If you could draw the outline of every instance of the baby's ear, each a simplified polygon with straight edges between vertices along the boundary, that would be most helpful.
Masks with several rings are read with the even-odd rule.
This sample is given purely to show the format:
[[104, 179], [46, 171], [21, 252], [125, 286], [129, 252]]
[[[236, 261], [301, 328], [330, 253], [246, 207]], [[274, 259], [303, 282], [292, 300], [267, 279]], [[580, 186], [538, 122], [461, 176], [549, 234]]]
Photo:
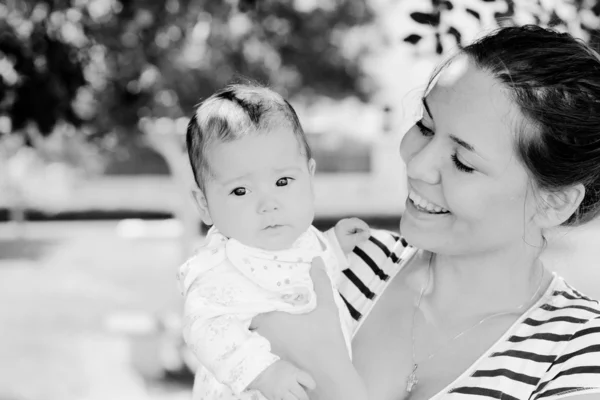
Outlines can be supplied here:
[[208, 206], [205, 194], [200, 190], [192, 190], [192, 195], [201, 217], [202, 221], [207, 225], [212, 225], [213, 223]]

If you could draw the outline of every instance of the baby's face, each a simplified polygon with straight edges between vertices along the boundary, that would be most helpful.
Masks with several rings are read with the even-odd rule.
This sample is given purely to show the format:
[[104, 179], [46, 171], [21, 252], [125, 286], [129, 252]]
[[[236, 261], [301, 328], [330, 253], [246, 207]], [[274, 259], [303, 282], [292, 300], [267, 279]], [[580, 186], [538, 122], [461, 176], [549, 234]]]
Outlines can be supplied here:
[[267, 250], [282, 250], [290, 247], [293, 243], [312, 223], [314, 216], [314, 199], [312, 179], [315, 166], [314, 160], [307, 161], [300, 151], [300, 146], [292, 130], [282, 127], [276, 131], [263, 134], [253, 135], [231, 142], [214, 144], [208, 150], [208, 160], [213, 176], [206, 179], [204, 194], [207, 202], [206, 219], [215, 224], [221, 233], [246, 245]]

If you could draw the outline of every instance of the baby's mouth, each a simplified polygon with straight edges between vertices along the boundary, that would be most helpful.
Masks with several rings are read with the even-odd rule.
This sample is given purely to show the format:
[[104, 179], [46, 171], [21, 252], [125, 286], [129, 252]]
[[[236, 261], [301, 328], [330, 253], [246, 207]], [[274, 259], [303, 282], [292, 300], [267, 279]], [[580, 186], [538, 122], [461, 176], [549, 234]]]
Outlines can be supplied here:
[[264, 228], [262, 229], [267, 230], [277, 229], [283, 227], [283, 225], [277, 224], [271, 224], [273, 225], [268, 225]]

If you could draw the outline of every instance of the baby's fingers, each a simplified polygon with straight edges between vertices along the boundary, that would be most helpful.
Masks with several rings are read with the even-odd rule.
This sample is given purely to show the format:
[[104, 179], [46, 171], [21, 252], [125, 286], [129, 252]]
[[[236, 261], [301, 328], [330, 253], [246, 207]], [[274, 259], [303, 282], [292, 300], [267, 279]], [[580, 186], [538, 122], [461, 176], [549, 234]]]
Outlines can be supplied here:
[[358, 239], [357, 241], [359, 244], [367, 240], [368, 240], [371, 235], [370, 229], [367, 226], [366, 230], [361, 231], [357, 233]]
[[361, 232], [370, 233], [370, 228], [368, 224], [362, 220], [357, 218], [352, 218], [352, 222], [355, 230], [355, 232]]

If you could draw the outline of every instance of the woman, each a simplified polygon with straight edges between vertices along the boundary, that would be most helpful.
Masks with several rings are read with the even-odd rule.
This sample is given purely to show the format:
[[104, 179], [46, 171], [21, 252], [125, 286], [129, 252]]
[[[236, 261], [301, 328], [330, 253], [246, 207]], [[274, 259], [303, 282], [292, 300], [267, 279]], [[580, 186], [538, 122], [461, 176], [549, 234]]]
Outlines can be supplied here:
[[[380, 231], [356, 250], [340, 290], [358, 324], [353, 340], [353, 365], [367, 386], [370, 400], [412, 399], [558, 399], [585, 400], [600, 398], [600, 306], [545, 269], [539, 258], [545, 246], [545, 235], [558, 226], [582, 224], [594, 218], [600, 209], [600, 57], [573, 37], [534, 26], [504, 28], [466, 47], [437, 71], [423, 100], [423, 118], [404, 135], [399, 151], [407, 167], [409, 193], [400, 227], [402, 240]], [[315, 373], [319, 366], [304, 366], [302, 355], [314, 340], [340, 341], [329, 327], [328, 295], [321, 293], [318, 311], [295, 319], [273, 314], [257, 322], [259, 332], [269, 338], [275, 348], [297, 348], [283, 355]], [[291, 330], [282, 334], [272, 322], [283, 317]], [[324, 355], [324, 364], [335, 364], [335, 354]], [[328, 378], [337, 385], [344, 384], [334, 377]], [[327, 365], [320, 370], [326, 377]]]

